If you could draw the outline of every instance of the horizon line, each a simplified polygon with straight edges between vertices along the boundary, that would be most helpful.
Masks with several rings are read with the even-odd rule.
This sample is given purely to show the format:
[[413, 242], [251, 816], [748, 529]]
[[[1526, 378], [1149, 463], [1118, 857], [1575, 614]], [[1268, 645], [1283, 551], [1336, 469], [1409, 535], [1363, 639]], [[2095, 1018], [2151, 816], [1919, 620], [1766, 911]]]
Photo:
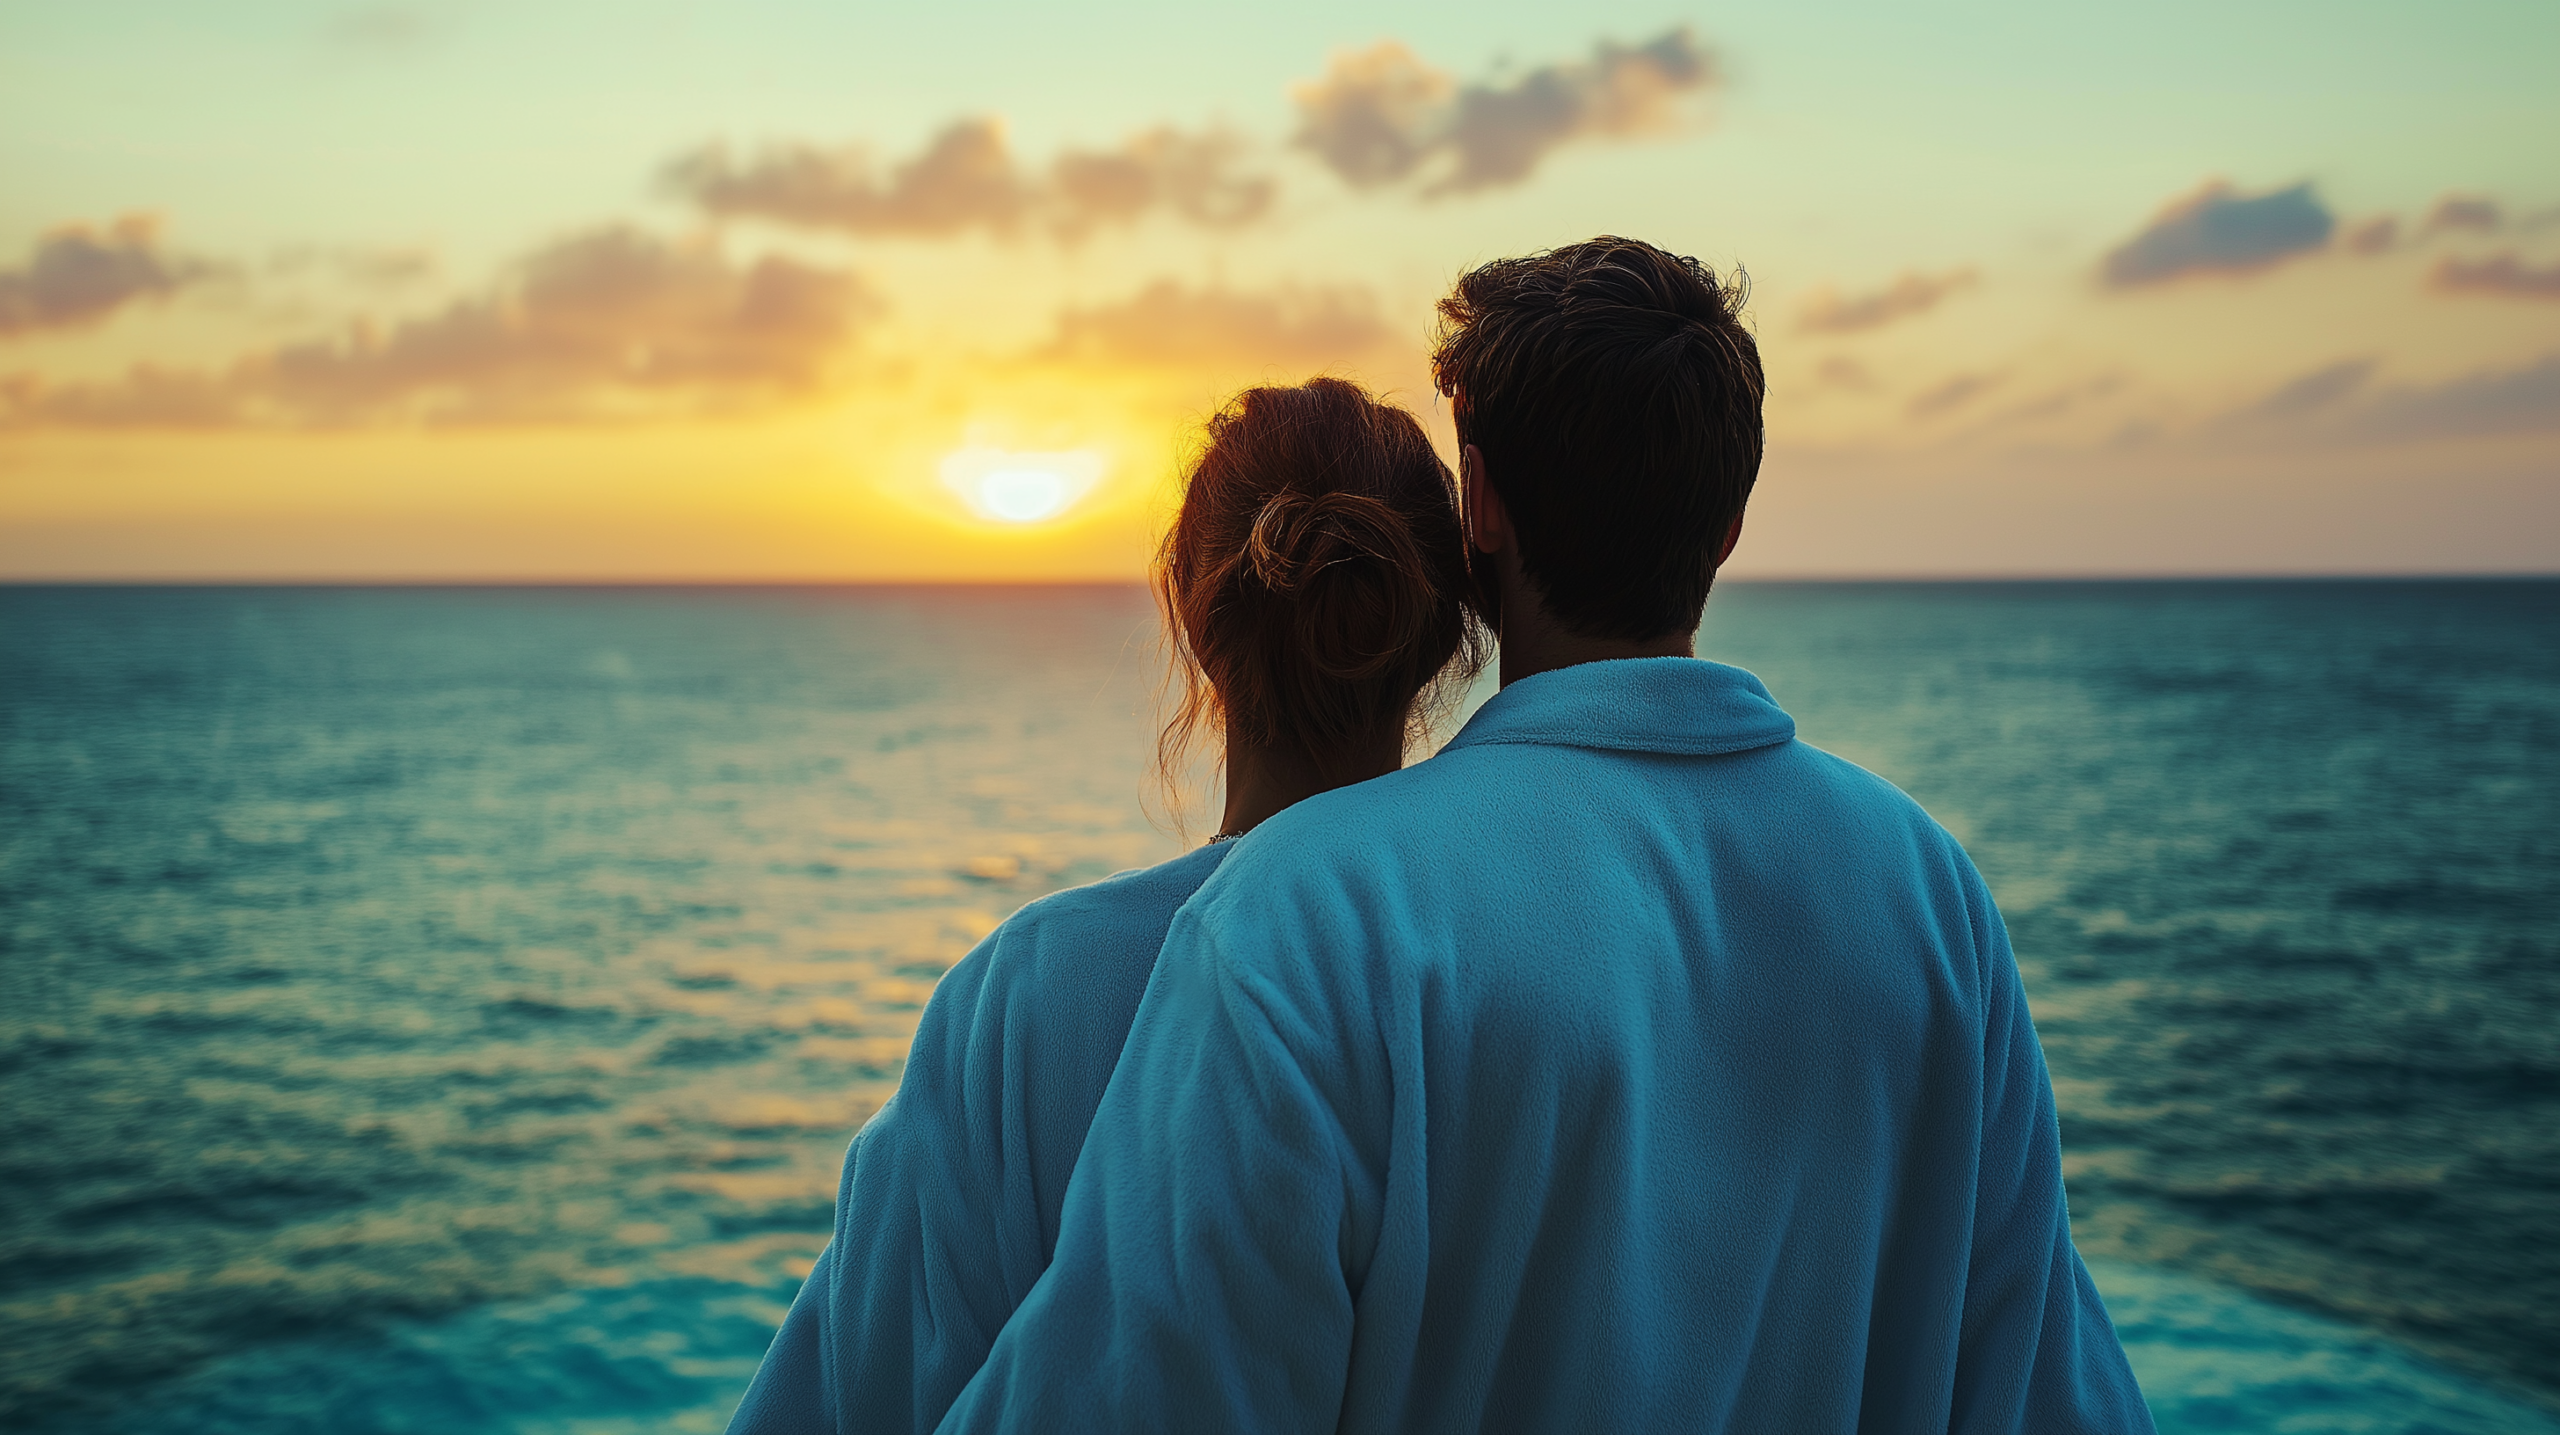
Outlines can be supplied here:
[[[681, 589], [1145, 588], [1147, 577], [967, 578], [899, 577], [878, 578], [808, 577], [541, 577], [175, 576], [21, 577], [0, 575], [0, 589], [78, 588], [529, 589]], [[1718, 586], [2110, 583], [2560, 581], [2560, 569], [2455, 569], [2451, 570], [2196, 570], [2061, 572], [1755, 574], [1719, 579]]]

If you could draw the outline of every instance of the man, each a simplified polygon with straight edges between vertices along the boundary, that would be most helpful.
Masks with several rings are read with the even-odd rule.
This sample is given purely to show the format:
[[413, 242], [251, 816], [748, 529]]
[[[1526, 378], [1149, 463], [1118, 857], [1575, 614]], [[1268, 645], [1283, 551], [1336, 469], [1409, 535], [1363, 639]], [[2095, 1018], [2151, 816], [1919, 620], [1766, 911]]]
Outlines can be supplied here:
[[1470, 272], [1447, 301], [1436, 369], [1463, 442], [1468, 537], [1500, 626], [1503, 688], [1437, 758], [1300, 804], [1257, 828], [1177, 916], [1067, 1192], [1056, 1257], [944, 1424], [945, 1430], [1776, 1430], [2149, 1431], [2150, 1420], [2068, 1232], [2051, 1091], [1998, 913], [1961, 847], [1889, 783], [1806, 745], [1755, 678], [1688, 655], [1715, 569], [1734, 547], [1761, 456], [1761, 369], [1737, 293], [1694, 261], [1612, 237]]

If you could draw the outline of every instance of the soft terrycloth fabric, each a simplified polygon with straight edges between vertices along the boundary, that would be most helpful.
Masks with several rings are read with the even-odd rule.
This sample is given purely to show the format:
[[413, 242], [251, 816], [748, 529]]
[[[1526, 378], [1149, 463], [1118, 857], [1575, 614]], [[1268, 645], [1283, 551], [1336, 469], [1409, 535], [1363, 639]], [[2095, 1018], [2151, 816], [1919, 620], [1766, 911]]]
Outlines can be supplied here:
[[1067, 1182], [1175, 910], [1198, 889], [1230, 849], [1221, 843], [1156, 866], [1049, 896], [1015, 912], [943, 978], [922, 1015], [899, 1090], [855, 1138], [845, 1164], [832, 1238], [802, 1288], [729, 1428], [733, 1435], [855, 1435], [932, 1430], [1052, 1256]]
[[1070, 1187], [1056, 1257], [943, 1424], [945, 1431], [2149, 1431], [2148, 1414], [2068, 1233], [2051, 1089], [1999, 916], [1958, 843], [1885, 780], [1792, 739], [1793, 724], [1749, 673], [1691, 658], [1578, 665], [1511, 684], [1438, 756], [1401, 773], [1305, 801], [1257, 828], [1176, 918]]

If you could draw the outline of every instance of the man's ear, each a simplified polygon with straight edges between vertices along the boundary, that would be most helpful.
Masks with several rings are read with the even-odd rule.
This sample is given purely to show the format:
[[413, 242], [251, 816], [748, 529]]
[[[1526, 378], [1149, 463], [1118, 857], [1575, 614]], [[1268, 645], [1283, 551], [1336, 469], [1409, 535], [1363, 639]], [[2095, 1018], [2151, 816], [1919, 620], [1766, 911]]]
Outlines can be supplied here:
[[1720, 569], [1731, 556], [1738, 545], [1743, 529], [1743, 516], [1738, 514], [1734, 520], [1723, 542], [1716, 566]]
[[1487, 477], [1483, 455], [1477, 446], [1471, 443], [1464, 446], [1462, 454], [1462, 507], [1468, 541], [1476, 551], [1489, 554], [1498, 552], [1509, 545], [1511, 537], [1507, 512], [1498, 493], [1493, 490]]

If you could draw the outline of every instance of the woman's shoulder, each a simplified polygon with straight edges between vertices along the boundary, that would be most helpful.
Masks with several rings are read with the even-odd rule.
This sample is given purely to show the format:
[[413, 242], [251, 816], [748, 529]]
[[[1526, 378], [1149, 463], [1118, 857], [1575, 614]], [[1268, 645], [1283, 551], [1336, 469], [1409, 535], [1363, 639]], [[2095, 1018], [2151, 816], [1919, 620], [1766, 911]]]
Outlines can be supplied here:
[[1038, 898], [1004, 919], [963, 965], [979, 967], [974, 985], [987, 994], [1009, 994], [1026, 984], [1082, 986], [1113, 971], [1149, 972], [1174, 915], [1218, 867], [1232, 844], [1212, 844], [1150, 867], [1130, 870]]
[[1215, 842], [1153, 866], [1122, 871], [1093, 882], [1053, 892], [1028, 903], [998, 926], [999, 935], [1073, 941], [1088, 937], [1109, 939], [1132, 927], [1162, 927], [1170, 923], [1174, 911], [1193, 895], [1217, 868], [1233, 844]]
[[[964, 1109], [977, 1093], [1004, 1091], [1008, 1083], [981, 1079], [989, 1065], [1038, 1068], [1044, 1109], [1090, 1085], [1095, 1100], [1155, 965], [1175, 912], [1207, 879], [1227, 854], [1222, 845], [1044, 896], [1007, 918], [939, 981], [921, 1016], [894, 1107], [917, 1129], [962, 1129], [979, 1120]], [[1100, 1073], [1088, 1083], [1076, 1076], [1089, 1067]]]

